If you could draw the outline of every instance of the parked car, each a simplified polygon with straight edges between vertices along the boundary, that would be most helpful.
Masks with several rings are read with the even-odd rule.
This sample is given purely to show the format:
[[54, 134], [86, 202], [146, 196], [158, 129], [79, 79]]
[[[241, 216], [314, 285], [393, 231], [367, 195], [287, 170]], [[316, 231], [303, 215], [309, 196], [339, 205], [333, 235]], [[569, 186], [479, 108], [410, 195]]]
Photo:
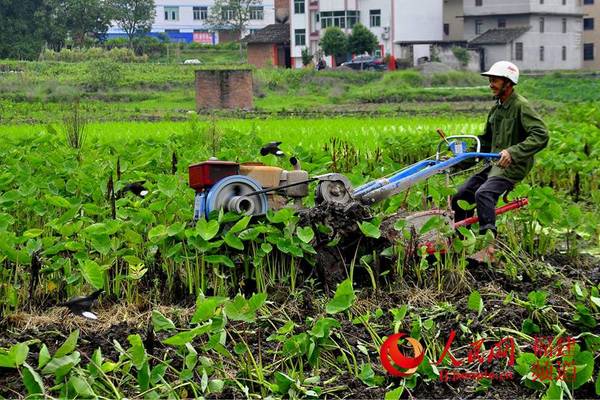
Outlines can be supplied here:
[[367, 55], [360, 55], [349, 61], [342, 63], [341, 66], [348, 67], [357, 70], [375, 70], [382, 71], [386, 69], [386, 66], [381, 58], [376, 57]]

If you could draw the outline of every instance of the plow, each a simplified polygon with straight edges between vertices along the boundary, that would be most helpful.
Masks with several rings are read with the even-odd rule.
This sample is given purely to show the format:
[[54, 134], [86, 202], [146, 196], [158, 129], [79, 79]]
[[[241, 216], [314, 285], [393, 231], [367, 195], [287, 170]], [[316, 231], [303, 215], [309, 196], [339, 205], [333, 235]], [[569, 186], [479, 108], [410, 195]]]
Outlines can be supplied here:
[[[442, 140], [438, 143], [435, 155], [397, 171], [385, 177], [373, 180], [354, 188], [346, 176], [339, 173], [331, 173], [310, 177], [307, 171], [301, 169], [300, 162], [293, 157], [290, 160], [294, 170], [289, 170], [260, 163], [240, 163], [228, 161], [210, 160], [189, 166], [189, 186], [195, 190], [194, 213], [194, 220], [211, 218], [215, 211], [224, 210], [246, 215], [264, 215], [270, 210], [276, 211], [282, 208], [291, 206], [300, 211], [303, 210], [302, 200], [309, 195], [309, 184], [316, 182], [315, 197], [315, 208], [331, 206], [344, 210], [348, 210], [357, 205], [368, 207], [406, 191], [415, 185], [439, 174], [446, 174], [453, 168], [464, 162], [491, 162], [500, 158], [499, 153], [491, 153], [481, 152], [481, 144], [479, 138], [473, 135], [456, 135], [447, 137], [442, 131], [438, 130]], [[454, 222], [452, 210], [435, 208], [402, 215], [407, 227], [414, 228], [417, 232], [432, 217], [441, 218], [445, 223], [454, 228], [471, 225], [478, 222], [478, 217], [474, 216], [461, 221]], [[425, 245], [429, 254], [439, 251], [445, 252], [449, 244], [448, 239], [434, 233], [420, 239], [419, 246]], [[518, 209], [528, 204], [528, 200], [524, 198], [508, 201], [505, 194], [504, 199], [506, 204], [495, 209], [497, 215]], [[476, 151], [468, 151], [470, 142]]]

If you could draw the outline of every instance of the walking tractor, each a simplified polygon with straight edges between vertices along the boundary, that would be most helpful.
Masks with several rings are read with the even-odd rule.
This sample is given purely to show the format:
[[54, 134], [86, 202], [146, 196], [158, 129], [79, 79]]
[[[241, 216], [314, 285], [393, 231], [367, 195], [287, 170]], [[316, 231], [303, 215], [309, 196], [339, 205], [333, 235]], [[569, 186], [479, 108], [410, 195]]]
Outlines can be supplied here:
[[[436, 155], [397, 171], [387, 177], [377, 179], [354, 188], [347, 177], [338, 173], [330, 173], [310, 178], [308, 173], [300, 168], [300, 163], [293, 156], [290, 160], [294, 168], [290, 171], [260, 163], [239, 163], [226, 161], [210, 160], [189, 166], [189, 186], [196, 191], [194, 211], [194, 220], [201, 218], [209, 218], [212, 211], [221, 209], [248, 215], [264, 215], [269, 210], [277, 210], [287, 206], [291, 201], [297, 209], [302, 208], [302, 199], [307, 196], [309, 183], [317, 181], [315, 200], [317, 206], [327, 203], [349, 208], [354, 204], [371, 205], [400, 193], [436, 174], [447, 172], [453, 167], [467, 160], [484, 161], [489, 162], [500, 158], [499, 153], [481, 153], [481, 144], [477, 136], [469, 135], [458, 135], [446, 137], [442, 130], [437, 131], [443, 139], [438, 143]], [[454, 223], [451, 210], [431, 209], [410, 214], [404, 218], [409, 226], [414, 226], [416, 231], [432, 217], [438, 216], [444, 219], [452, 226], [467, 226], [478, 222], [478, 217], [472, 217]], [[525, 198], [510, 202], [496, 209], [496, 214], [501, 214], [527, 205], [529, 201]], [[476, 152], [467, 151], [467, 140], [475, 143]], [[430, 253], [435, 251], [435, 243], [424, 241]], [[442, 151], [444, 144], [451, 153], [449, 157], [442, 157]]]

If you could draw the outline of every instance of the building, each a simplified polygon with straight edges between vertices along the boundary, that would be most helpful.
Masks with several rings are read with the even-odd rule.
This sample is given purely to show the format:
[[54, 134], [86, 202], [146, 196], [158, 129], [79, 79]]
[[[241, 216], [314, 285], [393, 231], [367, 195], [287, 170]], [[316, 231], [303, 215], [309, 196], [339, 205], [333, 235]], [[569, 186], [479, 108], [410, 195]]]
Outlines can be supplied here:
[[464, 0], [464, 35], [470, 46], [481, 50], [481, 69], [487, 69], [495, 62], [501, 60], [512, 60], [523, 70], [561, 70], [578, 69], [582, 67], [582, 22], [583, 12], [581, 0]]
[[[154, 36], [165, 34], [174, 42], [194, 42], [208, 44], [216, 44], [220, 42], [235, 40], [239, 39], [238, 34], [228, 30], [213, 31], [207, 22], [211, 8], [214, 4], [214, 0], [155, 0], [156, 16], [149, 35]], [[275, 5], [273, 0], [267, 0], [251, 9], [246, 32], [242, 32], [241, 37], [275, 23]], [[125, 33], [116, 26], [112, 26], [107, 33], [108, 39], [118, 37], [126, 37]]]
[[587, 69], [600, 69], [600, 54], [597, 53], [600, 46], [600, 0], [583, 0], [583, 10], [584, 14], [583, 21], [583, 67]]
[[[442, 8], [442, 0], [420, 0], [416, 6], [414, 1], [408, 0], [290, 0], [291, 55], [293, 67], [302, 67], [301, 53], [304, 48], [308, 48], [313, 55], [319, 50], [319, 41], [327, 27], [336, 26], [349, 33], [354, 25], [359, 22], [370, 29], [379, 38], [379, 47], [375, 54], [382, 56], [389, 54], [398, 57], [401, 53], [401, 42], [411, 41], [418, 42], [435, 41], [442, 40], [443, 31]], [[429, 45], [414, 45], [413, 54], [415, 58], [429, 56]], [[333, 61], [331, 57], [327, 57], [327, 61], [330, 66]]]
[[443, 40], [448, 41], [464, 41], [463, 9], [463, 0], [443, 0]]
[[258, 68], [269, 67], [279, 67], [290, 68], [290, 25], [286, 23], [277, 23], [270, 25], [247, 36], [243, 40], [247, 45], [248, 63]]

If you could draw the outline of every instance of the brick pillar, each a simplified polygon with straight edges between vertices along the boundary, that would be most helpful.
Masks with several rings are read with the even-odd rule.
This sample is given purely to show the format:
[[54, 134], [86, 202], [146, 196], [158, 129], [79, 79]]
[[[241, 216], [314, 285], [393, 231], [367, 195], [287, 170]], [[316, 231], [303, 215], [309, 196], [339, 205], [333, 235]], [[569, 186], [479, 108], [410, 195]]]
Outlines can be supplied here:
[[252, 75], [250, 69], [232, 69], [228, 70], [197, 70], [195, 79], [196, 93], [196, 110], [199, 112], [203, 110], [228, 108], [233, 109], [252, 109], [253, 105], [253, 97]]

